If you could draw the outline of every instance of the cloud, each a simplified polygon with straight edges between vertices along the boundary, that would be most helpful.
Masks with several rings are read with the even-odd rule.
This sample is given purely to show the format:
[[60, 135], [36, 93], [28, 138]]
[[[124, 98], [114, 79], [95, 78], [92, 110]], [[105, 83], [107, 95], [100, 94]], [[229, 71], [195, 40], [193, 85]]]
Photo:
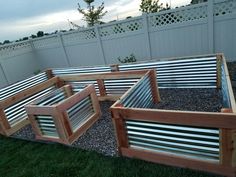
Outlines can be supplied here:
[[[69, 25], [67, 19], [81, 25], [86, 24], [82, 20], [82, 16], [77, 10], [77, 3], [83, 0], [49, 0], [45, 1], [39, 0], [8, 0], [6, 1], [0, 1], [0, 41], [7, 39], [11, 40], [15, 40], [21, 38], [25, 36], [30, 36], [31, 34], [35, 34], [40, 30], [47, 32], [53, 32], [57, 30], [65, 29], [69, 29]], [[105, 0], [105, 8], [108, 12], [104, 18], [104, 21], [107, 22], [112, 20], [123, 19], [129, 16], [136, 16], [141, 14], [139, 10], [140, 0]], [[182, 5], [190, 2], [190, 0], [172, 0], [171, 2], [173, 7], [178, 5]], [[160, 0], [161, 3], [170, 2], [170, 0]], [[101, 0], [97, 0], [95, 4], [98, 5], [103, 1]], [[80, 4], [85, 7], [84, 3]]]
[[117, 19], [117, 16], [120, 19], [124, 18], [128, 16], [134, 16], [142, 14], [139, 11], [139, 6], [140, 2], [136, 0], [120, 0], [113, 4], [106, 7], [106, 9], [109, 13], [107, 15], [104, 19], [108, 21]]
[[38, 0], [1, 0], [0, 3], [0, 20], [8, 20], [6, 21], [26, 18], [30, 18], [34, 16], [38, 16], [51, 13], [73, 9], [76, 9], [78, 0], [44, 0], [46, 1]]
[[15, 40], [24, 36], [30, 36], [31, 34], [35, 34], [40, 30], [47, 32], [53, 32], [57, 30], [67, 29], [69, 28], [68, 21], [66, 20], [70, 19], [72, 21], [77, 21], [82, 19], [82, 15], [77, 12], [79, 11], [75, 10], [67, 10], [69, 11], [64, 11], [55, 13], [47, 14], [40, 16], [36, 16], [28, 18], [18, 19], [13, 21], [13, 20], [9, 22], [3, 21], [0, 22], [1, 29], [0, 34], [1, 32], [0, 40], [10, 39], [11, 40]]

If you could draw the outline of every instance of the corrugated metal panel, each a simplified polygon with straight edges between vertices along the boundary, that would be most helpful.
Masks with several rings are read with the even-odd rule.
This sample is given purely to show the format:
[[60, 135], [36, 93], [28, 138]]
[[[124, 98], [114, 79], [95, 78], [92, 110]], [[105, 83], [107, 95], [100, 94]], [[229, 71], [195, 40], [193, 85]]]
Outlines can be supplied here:
[[178, 88], [176, 87], [183, 88], [216, 88], [216, 73], [217, 75], [216, 66], [217, 62], [216, 60], [216, 56], [209, 56], [211, 57], [193, 58], [189, 59], [185, 59], [166, 61], [159, 61], [155, 62], [151, 61], [146, 63], [138, 63], [123, 65], [120, 66], [120, 71], [134, 70], [145, 69], [156, 69], [157, 73], [157, 79], [159, 88]]
[[86, 87], [87, 85], [92, 84], [94, 85], [97, 95], [101, 95], [100, 94], [97, 82], [96, 80], [87, 80], [83, 81], [74, 81], [66, 82], [66, 84], [70, 84], [71, 85], [74, 92], [76, 93], [80, 91]]
[[96, 67], [92, 67], [76, 68], [69, 68], [53, 69], [52, 71], [53, 75], [57, 75], [55, 76], [62, 75], [69, 75], [78, 74], [82, 74], [97, 73], [110, 72], [110, 67], [106, 66], [98, 66]]
[[189, 126], [185, 126], [165, 124], [161, 124], [153, 122], [136, 121], [126, 120], [126, 126], [129, 144], [131, 148], [135, 148], [158, 152], [174, 153], [176, 155], [183, 155], [188, 156], [192, 158], [198, 158], [206, 160], [210, 160], [219, 162], [219, 130], [211, 128], [204, 128]]
[[20, 92], [37, 85], [46, 81], [47, 79], [46, 72], [39, 74], [24, 80], [16, 83], [7, 87], [4, 88], [0, 90], [0, 100], [3, 100]]
[[90, 117], [95, 113], [93, 107], [91, 99], [91, 97], [89, 96], [85, 98], [78, 103], [73, 106], [67, 111], [70, 121], [72, 128], [74, 132], [84, 124], [88, 119]]
[[138, 78], [136, 79], [121, 79], [105, 80], [104, 82], [106, 90], [107, 95], [122, 95], [136, 83], [140, 79]]
[[229, 95], [228, 86], [226, 77], [225, 72], [225, 68], [223, 63], [222, 62], [221, 69], [221, 76], [222, 82], [221, 80], [222, 86], [221, 91], [222, 93], [223, 103], [222, 103], [224, 108], [231, 108], [230, 96]]
[[31, 102], [36, 100], [42, 96], [46, 95], [47, 94], [55, 89], [55, 87], [50, 87], [35, 94], [27, 98], [12, 105], [4, 110], [5, 113], [9, 123], [10, 123], [11, 126], [19, 122], [27, 117], [27, 114], [25, 110], [24, 106], [30, 103]]
[[[136, 70], [145, 69], [157, 69], [157, 78], [158, 84], [160, 88], [216, 88], [216, 80], [217, 74], [216, 67], [217, 63], [216, 56], [212, 55], [213, 56], [201, 57], [192, 57], [184, 59], [179, 59], [167, 61], [151, 61], [142, 63], [126, 64], [120, 65], [120, 71]], [[75, 74], [84, 74], [93, 73], [110, 72], [110, 67], [95, 67], [93, 68], [83, 68], [61, 69], [54, 69], [52, 73], [56, 75]], [[113, 94], [118, 94], [125, 89], [117, 89], [118, 91], [109, 88], [109, 85], [107, 81], [109, 95], [111, 91]], [[121, 79], [116, 85], [117, 86], [122, 83], [127, 85], [127, 81]]]
[[125, 107], [144, 108], [149, 108], [153, 106], [153, 100], [151, 90], [150, 80], [148, 76], [147, 75], [138, 81], [138, 82], [126, 96], [127, 97], [122, 98], [120, 101], [123, 105]]
[[48, 95], [37, 100], [36, 104], [40, 106], [43, 106], [48, 105], [48, 106], [56, 104], [64, 100], [65, 98], [66, 100], [66, 97], [64, 91], [62, 89], [58, 89], [54, 91], [49, 94]]
[[36, 120], [41, 131], [42, 135], [51, 137], [58, 138], [59, 136], [52, 116], [48, 115], [47, 116], [37, 115], [36, 118]]

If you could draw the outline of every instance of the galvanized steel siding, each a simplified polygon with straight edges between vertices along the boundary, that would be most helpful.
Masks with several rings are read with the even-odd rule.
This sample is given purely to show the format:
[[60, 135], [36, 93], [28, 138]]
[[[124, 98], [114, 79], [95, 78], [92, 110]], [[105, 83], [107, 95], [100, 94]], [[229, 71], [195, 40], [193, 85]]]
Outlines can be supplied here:
[[134, 70], [145, 69], [155, 69], [157, 72], [157, 80], [159, 88], [216, 88], [216, 77], [217, 73], [216, 68], [217, 61], [216, 60], [216, 56], [210, 56], [212, 57], [193, 58], [168, 61], [162, 61], [142, 63], [122, 65], [120, 67], [120, 71]]
[[210, 128], [204, 128], [189, 126], [184, 126], [165, 124], [160, 124], [153, 122], [138, 121], [134, 121], [126, 120], [126, 128], [128, 137], [129, 147], [133, 148], [151, 151], [156, 152], [161, 152], [172, 153], [176, 155], [185, 156], [192, 158], [202, 159], [207, 160], [219, 162], [219, 130]]
[[90, 96], [89, 96], [85, 98], [78, 103], [73, 106], [69, 109], [68, 108], [67, 113], [69, 117], [73, 132], [74, 132], [84, 124], [88, 119], [89, 118], [95, 113], [92, 103], [91, 98]]
[[133, 88], [129, 92], [125, 97], [120, 100], [120, 102], [124, 107], [143, 108], [151, 108], [153, 105], [153, 99], [152, 95], [150, 79], [149, 79], [148, 75], [146, 75], [141, 79], [139, 80]]
[[47, 115], [41, 116], [43, 115], [37, 115], [36, 118], [36, 120], [41, 131], [41, 132], [43, 135], [44, 136], [50, 137], [57, 138], [59, 137], [54, 121], [52, 116], [49, 115], [45, 116]]

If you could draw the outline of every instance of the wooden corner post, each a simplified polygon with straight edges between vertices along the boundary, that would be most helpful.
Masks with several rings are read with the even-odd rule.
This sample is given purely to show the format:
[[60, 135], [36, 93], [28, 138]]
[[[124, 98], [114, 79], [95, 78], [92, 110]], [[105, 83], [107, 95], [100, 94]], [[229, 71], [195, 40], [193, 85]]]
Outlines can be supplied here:
[[100, 96], [106, 96], [106, 90], [105, 86], [104, 81], [103, 79], [98, 79], [96, 80], [97, 82], [100, 94]]
[[149, 72], [149, 76], [151, 87], [152, 94], [154, 102], [155, 103], [157, 103], [161, 101], [160, 95], [159, 92], [157, 80], [156, 75], [156, 70], [150, 70]]
[[6, 131], [11, 128], [11, 127], [8, 121], [4, 111], [3, 109], [0, 109], [0, 134], [5, 135], [7, 135], [7, 132]]
[[128, 146], [128, 139], [127, 134], [125, 128], [125, 122], [123, 118], [120, 114], [119, 111], [116, 110], [116, 108], [112, 108], [110, 109], [111, 111], [113, 124], [115, 129], [116, 138], [117, 142], [118, 152], [121, 156], [122, 154], [122, 150], [120, 149], [124, 148], [128, 148], [129, 144]]
[[111, 72], [118, 72], [119, 70], [119, 64], [112, 64], [114, 65], [110, 65]]
[[216, 58], [217, 62], [216, 60], [217, 64], [216, 62], [217, 67], [216, 65], [217, 78], [217, 82], [216, 85], [218, 89], [220, 89], [222, 85], [221, 86], [222, 82], [222, 77], [221, 79], [222, 75], [222, 67], [221, 69], [222, 65], [222, 61], [223, 59], [222, 54], [217, 54]]
[[48, 79], [50, 79], [54, 77], [52, 70], [53, 69], [47, 69], [45, 72], [47, 76]]

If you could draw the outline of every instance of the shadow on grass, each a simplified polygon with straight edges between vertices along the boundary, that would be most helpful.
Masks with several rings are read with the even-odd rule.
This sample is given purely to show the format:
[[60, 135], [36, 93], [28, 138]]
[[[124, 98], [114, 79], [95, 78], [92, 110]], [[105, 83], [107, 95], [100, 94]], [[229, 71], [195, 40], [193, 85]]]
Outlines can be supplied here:
[[72, 148], [57, 144], [49, 144], [35, 143], [7, 138], [0, 136], [0, 176], [3, 177], [98, 177], [140, 177], [204, 177], [212, 177], [216, 175], [185, 169], [177, 168], [163, 165], [155, 164], [139, 160], [119, 157], [107, 157], [95, 152], [87, 151], [76, 148]]

